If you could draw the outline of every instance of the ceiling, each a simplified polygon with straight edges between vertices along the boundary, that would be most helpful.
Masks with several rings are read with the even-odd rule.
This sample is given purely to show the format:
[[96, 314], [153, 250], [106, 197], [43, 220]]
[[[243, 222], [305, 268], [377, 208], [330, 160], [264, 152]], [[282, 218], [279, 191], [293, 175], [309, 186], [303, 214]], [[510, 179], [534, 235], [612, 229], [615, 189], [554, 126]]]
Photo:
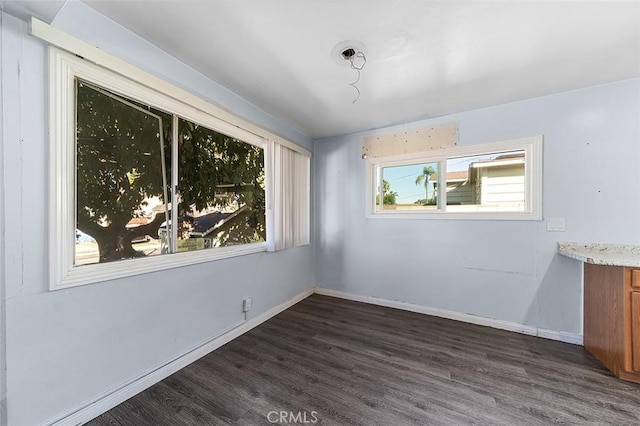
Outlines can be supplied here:
[[[343, 134], [458, 112], [640, 76], [640, 1], [538, 1], [316, 0], [220, 0], [104, 1], [84, 0], [88, 5], [148, 40], [293, 127], [314, 138]], [[338, 56], [336, 46], [347, 40], [355, 40], [367, 57], [358, 86], [362, 96], [354, 103], [357, 93], [349, 84], [357, 78], [357, 72]]]

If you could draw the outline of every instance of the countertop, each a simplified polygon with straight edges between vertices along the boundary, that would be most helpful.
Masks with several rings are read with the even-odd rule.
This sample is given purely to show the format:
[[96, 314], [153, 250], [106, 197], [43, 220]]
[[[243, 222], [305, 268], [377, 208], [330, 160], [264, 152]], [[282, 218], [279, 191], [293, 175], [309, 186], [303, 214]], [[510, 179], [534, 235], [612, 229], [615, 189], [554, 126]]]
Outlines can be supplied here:
[[606, 265], [632, 267], [640, 267], [640, 245], [611, 244], [593, 243], [558, 242], [558, 254], [575, 259], [583, 262], [600, 265]]

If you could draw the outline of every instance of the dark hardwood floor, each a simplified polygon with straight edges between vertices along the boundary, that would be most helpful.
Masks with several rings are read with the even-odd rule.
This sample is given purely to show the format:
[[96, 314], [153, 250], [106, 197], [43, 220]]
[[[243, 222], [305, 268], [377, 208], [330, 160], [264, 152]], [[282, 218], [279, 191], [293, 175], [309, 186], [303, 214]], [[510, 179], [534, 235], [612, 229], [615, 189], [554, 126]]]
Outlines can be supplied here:
[[[640, 386], [616, 379], [582, 347], [429, 316], [322, 296], [314, 295], [90, 422], [91, 425], [268, 425], [270, 420], [288, 420], [280, 424], [301, 424], [344, 425], [458, 425], [471, 424], [494, 425], [590, 424], [611, 425], [640, 425]], [[279, 411], [291, 412], [293, 417], [279, 418]]]

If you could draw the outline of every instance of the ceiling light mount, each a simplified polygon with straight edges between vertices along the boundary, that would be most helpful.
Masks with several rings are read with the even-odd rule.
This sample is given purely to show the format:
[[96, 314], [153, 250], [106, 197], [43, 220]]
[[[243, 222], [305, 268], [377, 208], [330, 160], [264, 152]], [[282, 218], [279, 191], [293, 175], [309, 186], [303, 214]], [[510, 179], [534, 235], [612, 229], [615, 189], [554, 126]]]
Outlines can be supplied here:
[[355, 55], [359, 52], [361, 52], [366, 55], [367, 51], [365, 46], [362, 42], [354, 40], [345, 40], [345, 41], [338, 43], [332, 50], [330, 55], [332, 60], [337, 64], [341, 66], [347, 67], [351, 67], [350, 59], [355, 59]]
[[348, 47], [348, 48], [342, 51], [341, 54], [343, 59], [345, 60], [349, 60], [355, 56], [356, 55], [356, 51], [354, 48], [350, 47]]
[[367, 58], [364, 50], [364, 46], [361, 42], [355, 41], [344, 41], [335, 46], [331, 54], [332, 58], [339, 63], [350, 66], [349, 67], [358, 74], [354, 82], [348, 83], [357, 93], [356, 98], [352, 101], [353, 105], [357, 102], [361, 94], [358, 84], [360, 80], [362, 70], [367, 62]]

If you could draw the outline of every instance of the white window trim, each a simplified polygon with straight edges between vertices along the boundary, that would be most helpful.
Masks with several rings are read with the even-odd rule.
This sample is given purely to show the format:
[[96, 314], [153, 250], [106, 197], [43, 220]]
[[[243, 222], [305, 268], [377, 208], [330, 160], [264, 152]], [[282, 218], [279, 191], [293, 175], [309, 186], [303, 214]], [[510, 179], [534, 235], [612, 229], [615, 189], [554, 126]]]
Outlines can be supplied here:
[[[239, 245], [192, 252], [174, 253], [144, 258], [123, 260], [109, 263], [74, 266], [74, 250], [76, 230], [75, 145], [75, 78], [77, 77], [152, 106], [175, 114], [211, 129], [260, 147], [264, 149], [265, 175], [271, 175], [269, 142], [263, 138], [220, 119], [208, 112], [179, 101], [157, 89], [151, 89], [114, 72], [52, 47], [49, 52], [50, 68], [50, 144], [49, 243], [50, 260], [49, 283], [50, 290], [55, 290], [195, 264], [237, 256], [266, 251], [267, 242]], [[270, 207], [271, 190], [266, 179], [266, 207]], [[266, 224], [273, 213], [272, 209], [266, 208]]]
[[[418, 153], [376, 158], [366, 160], [366, 217], [370, 219], [453, 219], [476, 220], [542, 220], [542, 174], [543, 140], [541, 136], [492, 143], [458, 146], [452, 148]], [[525, 207], [524, 212], [451, 212], [445, 211], [442, 204], [443, 200], [439, 197], [437, 209], [426, 211], [407, 210], [383, 211], [375, 211], [375, 198], [377, 187], [375, 174], [378, 166], [385, 167], [406, 165], [420, 163], [439, 163], [440, 169], [438, 176], [438, 188], [445, 188], [446, 166], [446, 158], [479, 155], [492, 152], [514, 151], [515, 150], [525, 150]]]

